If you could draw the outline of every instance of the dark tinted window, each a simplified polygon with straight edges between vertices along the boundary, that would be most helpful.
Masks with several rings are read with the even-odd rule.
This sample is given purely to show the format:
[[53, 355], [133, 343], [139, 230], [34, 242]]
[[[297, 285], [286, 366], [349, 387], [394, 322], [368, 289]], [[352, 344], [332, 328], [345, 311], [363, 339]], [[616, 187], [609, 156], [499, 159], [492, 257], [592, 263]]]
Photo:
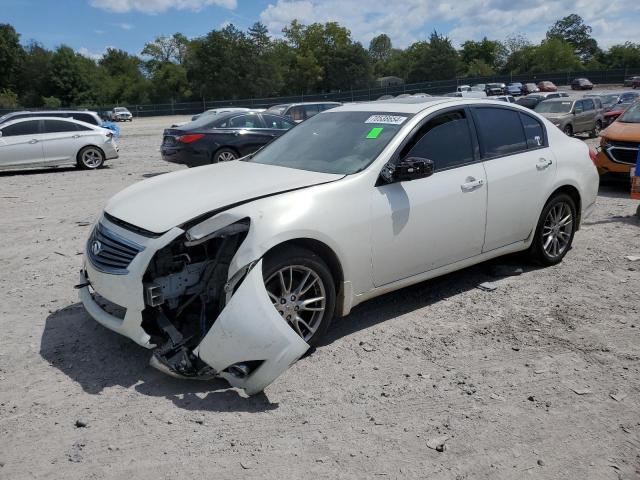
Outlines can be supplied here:
[[340, 106], [336, 104], [322, 104], [318, 107], [320, 107], [320, 111], [323, 111], [337, 107], [338, 106]]
[[44, 133], [54, 133], [69, 132], [73, 132], [77, 131], [76, 125], [71, 122], [67, 122], [60, 120], [44, 120]]
[[240, 116], [234, 117], [228, 120], [223, 126], [226, 126], [230, 128], [262, 128], [259, 117], [256, 115], [242, 115]]
[[283, 118], [276, 116], [272, 115], [264, 114], [263, 119], [267, 128], [276, 129], [281, 129], [286, 130], [291, 128], [295, 125], [293, 123]]
[[98, 125], [96, 119], [92, 116], [93, 115], [80, 113], [81, 114], [74, 113], [72, 116], [73, 118], [90, 124], [97, 125]]
[[304, 108], [305, 114], [305, 118], [309, 118], [315, 115], [321, 111], [320, 105], [305, 105]]
[[404, 149], [400, 157], [419, 157], [433, 160], [436, 171], [454, 167], [472, 162], [473, 158], [472, 140], [464, 111], [452, 111], [438, 116], [428, 121], [417, 133], [409, 144]]
[[24, 121], [11, 125], [2, 128], [3, 137], [25, 135], [31, 135], [40, 133], [39, 130], [39, 120], [33, 120], [29, 121]]
[[584, 109], [583, 101], [576, 101], [574, 108], [575, 113], [583, 113]]
[[523, 151], [527, 149], [527, 144], [522, 124], [519, 117], [519, 113], [513, 110], [496, 108], [477, 108], [474, 113], [477, 119], [476, 126], [478, 130], [479, 137], [483, 152], [484, 157], [494, 157], [512, 154]]
[[585, 111], [589, 111], [594, 110], [594, 103], [592, 99], [587, 99], [583, 100], [583, 107]]
[[522, 122], [524, 129], [528, 148], [538, 148], [544, 146], [544, 131], [542, 126], [540, 122], [532, 117], [531, 116], [520, 113], [520, 118]]

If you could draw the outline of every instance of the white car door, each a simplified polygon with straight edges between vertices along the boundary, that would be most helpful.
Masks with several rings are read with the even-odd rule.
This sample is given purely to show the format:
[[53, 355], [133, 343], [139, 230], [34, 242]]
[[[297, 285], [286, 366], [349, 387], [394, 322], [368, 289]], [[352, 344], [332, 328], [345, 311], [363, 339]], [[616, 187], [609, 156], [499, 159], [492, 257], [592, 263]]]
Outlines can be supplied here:
[[545, 129], [540, 121], [533, 116], [507, 107], [485, 106], [474, 106], [473, 113], [482, 155], [487, 176], [488, 192], [486, 233], [483, 252], [526, 240], [535, 228], [546, 198], [545, 194], [555, 175], [555, 157], [549, 147]]
[[454, 108], [434, 114], [421, 123], [408, 138], [408, 142], [399, 150], [398, 159], [416, 157], [429, 159], [434, 162], [434, 174], [428, 177], [409, 181], [402, 181], [375, 186], [373, 190], [371, 236], [374, 285], [380, 286], [468, 258], [481, 253], [485, 232], [487, 189], [485, 172], [476, 148], [475, 135], [468, 120], [469, 112], [466, 108]]
[[43, 162], [43, 150], [41, 141], [43, 136], [40, 132], [41, 121], [37, 120], [24, 119], [16, 122], [0, 127], [2, 134], [0, 137], [0, 168], [7, 167], [12, 167], [21, 165], [40, 164]]
[[44, 119], [43, 151], [45, 164], [53, 165], [72, 162], [76, 160], [75, 156], [85, 142], [83, 137], [92, 132], [88, 127], [82, 127], [72, 121], [63, 119]]

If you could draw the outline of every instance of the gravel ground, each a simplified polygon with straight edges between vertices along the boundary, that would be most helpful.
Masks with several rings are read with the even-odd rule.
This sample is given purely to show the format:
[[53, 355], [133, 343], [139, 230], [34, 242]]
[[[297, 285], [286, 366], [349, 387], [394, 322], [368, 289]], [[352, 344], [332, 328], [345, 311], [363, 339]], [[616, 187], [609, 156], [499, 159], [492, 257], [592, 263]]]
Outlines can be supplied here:
[[[160, 161], [158, 150], [162, 127], [183, 118], [163, 117], [122, 124], [121, 157], [96, 173], [65, 169], [0, 174], [0, 402], [0, 478], [64, 478], [69, 479], [280, 478], [605, 479], [640, 479], [640, 261], [632, 262], [624, 257], [640, 254], [639, 222], [625, 183], [602, 186], [594, 216], [586, 220], [563, 264], [548, 269], [531, 268], [518, 255], [474, 267], [383, 296], [358, 307], [347, 317], [335, 322], [324, 345], [298, 362], [263, 393], [249, 399], [223, 382], [190, 382], [174, 380], [148, 367], [149, 352], [100, 326], [86, 315], [73, 291], [89, 226], [109, 197], [131, 183], [180, 168]], [[490, 293], [475, 288], [484, 281], [496, 282], [498, 289]], [[525, 269], [521, 275], [501, 276], [518, 267]]]

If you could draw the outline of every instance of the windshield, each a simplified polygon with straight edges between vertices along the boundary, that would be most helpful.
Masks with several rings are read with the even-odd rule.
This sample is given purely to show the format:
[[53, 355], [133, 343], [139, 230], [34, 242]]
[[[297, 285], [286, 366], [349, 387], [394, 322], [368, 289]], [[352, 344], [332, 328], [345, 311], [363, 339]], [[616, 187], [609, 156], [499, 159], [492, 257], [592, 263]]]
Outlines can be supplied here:
[[128, 112], [128, 109], [123, 107], [117, 107], [113, 109], [115, 110], [113, 111], [118, 112]]
[[267, 111], [275, 113], [280, 115], [284, 114], [285, 110], [287, 109], [287, 105], [276, 105], [278, 106], [273, 106], [268, 109]]
[[613, 104], [617, 102], [619, 98], [619, 94], [609, 94], [607, 95], [601, 95], [600, 97], [603, 105], [608, 106]]
[[630, 107], [619, 117], [618, 121], [624, 123], [640, 123], [640, 103], [636, 103]]
[[535, 107], [535, 111], [541, 113], [569, 113], [572, 108], [572, 102], [568, 101], [564, 102], [541, 102]]
[[344, 174], [353, 174], [366, 168], [382, 151], [412, 114], [380, 112], [333, 112], [329, 111], [315, 116], [300, 124], [253, 156], [247, 161], [325, 173]]

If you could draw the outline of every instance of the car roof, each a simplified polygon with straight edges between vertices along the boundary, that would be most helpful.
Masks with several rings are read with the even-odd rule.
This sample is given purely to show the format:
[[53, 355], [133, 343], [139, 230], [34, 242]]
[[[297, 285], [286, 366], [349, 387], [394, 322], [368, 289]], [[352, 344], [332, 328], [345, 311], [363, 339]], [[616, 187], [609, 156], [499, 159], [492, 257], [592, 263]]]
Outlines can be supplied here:
[[555, 97], [553, 98], [544, 100], [545, 103], [554, 103], [571, 102], [581, 100], [583, 99], [572, 97]]
[[64, 117], [38, 116], [29, 117], [19, 118], [7, 121], [1, 124], [0, 129], [13, 124], [29, 121], [42, 120], [49, 120], [64, 121], [72, 123], [77, 123], [83, 125], [89, 126], [93, 128], [100, 128], [96, 125], [92, 124], [78, 120], [74, 118]]
[[330, 100], [325, 101], [303, 102], [286, 103], [274, 105], [269, 108], [278, 108], [294, 106], [314, 105], [319, 104], [333, 104], [340, 105], [340, 102], [338, 102]]
[[[379, 113], [379, 112], [415, 114], [434, 106], [439, 105], [450, 105], [454, 106], [473, 105], [478, 105], [485, 106], [493, 104], [504, 108], [506, 102], [483, 98], [461, 97], [427, 97], [421, 98], [409, 97], [407, 98], [395, 99], [347, 104], [319, 114], [324, 114], [338, 112], [349, 112], [351, 111]], [[514, 106], [515, 104], [509, 102], [508, 106]]]

